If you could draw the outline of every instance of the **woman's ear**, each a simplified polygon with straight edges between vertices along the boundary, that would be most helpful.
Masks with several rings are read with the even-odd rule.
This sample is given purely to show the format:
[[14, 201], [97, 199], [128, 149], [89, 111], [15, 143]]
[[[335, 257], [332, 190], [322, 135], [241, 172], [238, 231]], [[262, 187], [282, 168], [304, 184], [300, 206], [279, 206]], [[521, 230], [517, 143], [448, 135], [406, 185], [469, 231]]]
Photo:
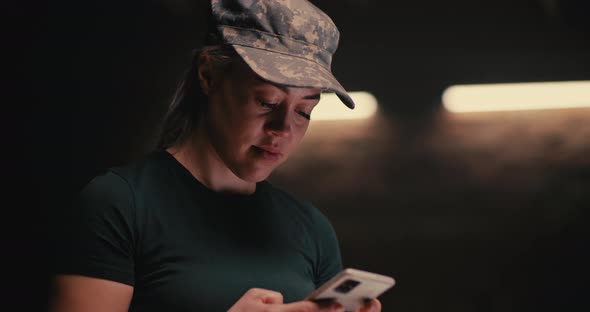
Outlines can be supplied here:
[[199, 82], [202, 90], [205, 95], [209, 96], [210, 91], [213, 81], [211, 65], [211, 61], [209, 56], [201, 54], [199, 57], [197, 64], [197, 70]]

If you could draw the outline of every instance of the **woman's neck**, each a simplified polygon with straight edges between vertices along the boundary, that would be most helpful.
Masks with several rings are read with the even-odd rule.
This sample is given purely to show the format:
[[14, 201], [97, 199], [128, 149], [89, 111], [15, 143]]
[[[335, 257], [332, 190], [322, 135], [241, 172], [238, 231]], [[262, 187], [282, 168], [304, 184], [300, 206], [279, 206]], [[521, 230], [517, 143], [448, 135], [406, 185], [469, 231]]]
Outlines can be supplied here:
[[211, 144], [197, 131], [182, 143], [168, 148], [167, 151], [195, 177], [200, 182], [208, 188], [216, 192], [240, 194], [251, 194], [255, 192], [257, 183], [248, 181], [242, 180], [231, 171], [220, 158]]

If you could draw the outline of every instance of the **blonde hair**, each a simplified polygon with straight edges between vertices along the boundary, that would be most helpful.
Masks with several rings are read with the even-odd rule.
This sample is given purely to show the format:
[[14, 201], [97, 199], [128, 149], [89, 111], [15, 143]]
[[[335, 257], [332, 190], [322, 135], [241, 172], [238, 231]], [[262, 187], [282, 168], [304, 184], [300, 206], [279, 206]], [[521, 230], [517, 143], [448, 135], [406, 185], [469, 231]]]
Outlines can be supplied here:
[[208, 99], [203, 92], [199, 82], [198, 68], [205, 59], [210, 64], [213, 71], [223, 74], [229, 74], [232, 65], [239, 57], [236, 51], [229, 45], [216, 45], [212, 46], [205, 46], [193, 53], [192, 63], [186, 71], [183, 78], [178, 84], [166, 113], [161, 123], [158, 140], [156, 148], [162, 150], [183, 142], [193, 131], [197, 125], [202, 115], [206, 112]]

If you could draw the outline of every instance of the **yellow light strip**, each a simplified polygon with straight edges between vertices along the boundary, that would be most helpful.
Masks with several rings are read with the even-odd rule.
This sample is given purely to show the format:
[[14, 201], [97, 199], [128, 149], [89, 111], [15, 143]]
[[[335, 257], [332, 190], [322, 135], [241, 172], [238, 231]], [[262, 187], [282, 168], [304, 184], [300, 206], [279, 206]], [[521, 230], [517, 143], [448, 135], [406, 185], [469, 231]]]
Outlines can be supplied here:
[[377, 110], [377, 100], [371, 93], [365, 92], [348, 92], [355, 103], [355, 109], [350, 109], [344, 105], [338, 97], [333, 93], [322, 93], [320, 101], [313, 111], [311, 117], [313, 121], [320, 120], [339, 120], [362, 119], [368, 118], [375, 114]]
[[560, 82], [516, 83], [507, 83], [472, 85], [457, 85], [447, 88], [444, 92], [442, 98], [443, 104], [446, 109], [454, 113], [471, 112], [506, 111], [523, 110], [555, 109], [568, 108], [590, 107], [590, 81], [566, 81]]

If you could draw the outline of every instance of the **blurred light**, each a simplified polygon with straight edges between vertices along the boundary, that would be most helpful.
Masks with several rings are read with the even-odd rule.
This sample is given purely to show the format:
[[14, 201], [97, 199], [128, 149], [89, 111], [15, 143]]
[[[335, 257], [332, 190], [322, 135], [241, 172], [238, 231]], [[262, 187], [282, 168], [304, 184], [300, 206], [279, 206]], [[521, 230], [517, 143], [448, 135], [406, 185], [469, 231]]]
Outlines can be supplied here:
[[377, 100], [371, 93], [365, 92], [348, 92], [355, 103], [355, 109], [350, 109], [342, 103], [342, 101], [333, 93], [322, 93], [320, 101], [313, 111], [312, 116], [312, 120], [339, 120], [362, 119], [368, 118], [375, 114], [377, 107]]
[[517, 83], [507, 83], [472, 85], [457, 85], [447, 88], [444, 92], [442, 98], [444, 107], [451, 112], [475, 112], [498, 111], [526, 110], [590, 107], [590, 81], [566, 81], [561, 82]]

